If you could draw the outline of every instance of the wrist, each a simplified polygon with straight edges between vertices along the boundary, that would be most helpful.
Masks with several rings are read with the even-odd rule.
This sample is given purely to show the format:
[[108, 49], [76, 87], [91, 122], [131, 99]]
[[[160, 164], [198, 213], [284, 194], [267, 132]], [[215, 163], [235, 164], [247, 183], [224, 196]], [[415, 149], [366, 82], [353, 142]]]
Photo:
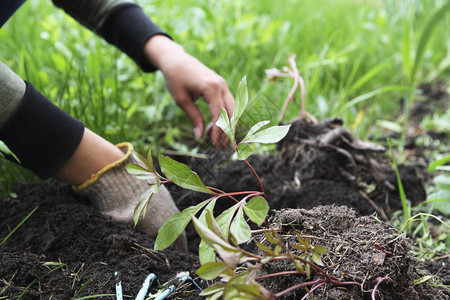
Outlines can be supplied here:
[[185, 53], [183, 47], [172, 40], [166, 36], [162, 35], [155, 35], [149, 39], [144, 45], [143, 51], [144, 55], [148, 62], [152, 64], [159, 69], [164, 72], [164, 67], [168, 65], [168, 62], [173, 61], [174, 57], [178, 57], [178, 55]]

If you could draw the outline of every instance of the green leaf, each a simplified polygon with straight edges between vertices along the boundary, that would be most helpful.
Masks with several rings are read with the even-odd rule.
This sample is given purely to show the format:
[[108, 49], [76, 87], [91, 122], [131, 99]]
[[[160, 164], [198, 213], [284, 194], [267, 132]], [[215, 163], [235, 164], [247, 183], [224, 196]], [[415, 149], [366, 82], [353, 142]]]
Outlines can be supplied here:
[[320, 266], [324, 266], [324, 265], [320, 257], [316, 252], [312, 252], [312, 258], [313, 262]]
[[231, 121], [230, 125], [233, 135], [234, 136], [235, 136], [236, 128], [237, 124], [245, 109], [248, 103], [248, 94], [246, 76], [244, 76], [240, 82], [238, 86], [234, 109], [231, 119]]
[[296, 249], [301, 251], [305, 251], [309, 249], [304, 246], [305, 245], [291, 244], [291, 245], [292, 247]]
[[311, 265], [308, 263], [306, 263], [305, 266], [305, 271], [308, 279], [309, 277], [310, 279], [311, 269]]
[[136, 176], [138, 178], [136, 179], [145, 180], [152, 180], [152, 181], [156, 180], [157, 176], [153, 173], [141, 166], [137, 164], [131, 163], [126, 166], [126, 169], [128, 173]]
[[222, 299], [223, 293], [223, 291], [222, 291], [208, 297], [207, 300], [217, 300]]
[[221, 128], [233, 143], [235, 143], [234, 133], [231, 127], [227, 112], [226, 111], [222, 106], [221, 109], [221, 113], [218, 120], [217, 119], [216, 125]]
[[[227, 242], [205, 225], [200, 222], [195, 216], [191, 215], [192, 220], [195, 228], [197, 232], [204, 241], [209, 245], [213, 247], [217, 250], [217, 249], [213, 246], [218, 245], [226, 249], [237, 249]], [[208, 221], [208, 214], [207, 217], [206, 215]]]
[[430, 203], [433, 210], [437, 210], [446, 216], [450, 216], [450, 190], [440, 189], [435, 192], [430, 194], [427, 198], [426, 202]]
[[250, 199], [248, 203], [244, 204], [243, 208], [246, 214], [250, 219], [252, 221], [258, 225], [262, 224], [266, 218], [269, 210], [269, 206], [267, 202], [263, 197], [259, 196], [258, 197], [254, 197]]
[[156, 172], [153, 165], [153, 161], [151, 158], [150, 162], [146, 159], [139, 153], [137, 152], [133, 152], [132, 155], [133, 157], [136, 161], [141, 163], [142, 165], [143, 166], [147, 168], [147, 170], [154, 172]]
[[236, 215], [234, 219], [231, 224], [230, 231], [236, 240], [237, 243], [239, 244], [247, 242], [251, 237], [251, 231], [249, 226], [245, 220], [243, 210], [241, 206], [238, 210]]
[[273, 250], [261, 243], [256, 241], [256, 246], [262, 250], [267, 254], [274, 256], [275, 254], [275, 252]]
[[213, 248], [207, 244], [202, 240], [200, 241], [199, 250], [199, 257], [200, 263], [201, 265], [205, 264], [209, 262], [213, 262], [216, 260], [216, 256], [214, 248]]
[[436, 176], [433, 180], [433, 183], [438, 187], [441, 189], [448, 190], [450, 190], [450, 175], [444, 174]]
[[[235, 287], [241, 294], [240, 296], [250, 296], [249, 299], [263, 299], [261, 294], [260, 292], [259, 285], [254, 282], [251, 282], [247, 284], [238, 284], [234, 285]], [[243, 298], [238, 298], [241, 299]]]
[[[214, 206], [208, 205], [209, 206], [205, 208], [206, 213], [204, 215], [205, 219], [203, 223], [204, 224], [223, 240], [227, 240], [227, 238], [224, 233], [222, 229], [214, 217], [213, 214], [212, 210], [208, 208], [210, 208]], [[215, 205], [215, 198], [213, 201]]]
[[236, 211], [239, 207], [240, 203], [237, 203], [231, 207], [227, 209], [221, 214], [218, 216], [216, 220], [225, 235], [225, 238], [228, 239], [229, 235], [230, 225], [234, 215]]
[[244, 160], [248, 158], [253, 152], [249, 144], [244, 143], [240, 143], [238, 146], [237, 156], [238, 160]]
[[304, 240], [303, 239], [300, 235], [299, 233], [296, 233], [298, 241], [307, 249], [309, 248], [309, 244], [308, 239]]
[[3, 157], [3, 154], [7, 155], [11, 155], [19, 164], [20, 162], [20, 160], [18, 158], [9, 148], [4, 142], [0, 140], [0, 157]]
[[274, 251], [276, 255], [279, 255], [283, 249], [280, 245], [276, 245]]
[[445, 156], [444, 157], [434, 161], [433, 162], [429, 164], [428, 169], [429, 172], [431, 172], [435, 171], [437, 167], [442, 166], [449, 162], [450, 162], [450, 154], [449, 154]]
[[210, 230], [196, 219], [197, 218], [193, 217], [194, 226], [197, 232], [203, 240], [215, 250], [223, 261], [232, 269], [236, 267], [240, 260], [239, 249], [222, 240]]
[[223, 298], [224, 300], [233, 299], [248, 299], [241, 296], [235, 286], [240, 284], [244, 284], [248, 281], [249, 273], [250, 272], [245, 272], [231, 278], [225, 286]]
[[261, 121], [252, 126], [248, 132], [246, 136], [250, 136], [252, 135], [260, 129], [266, 125], [270, 123], [269, 119], [264, 121]]
[[225, 284], [223, 284], [219, 283], [212, 286], [210, 286], [202, 291], [200, 294], [202, 296], [212, 295], [213, 294], [220, 293], [220, 295], [222, 294], [225, 286]]
[[151, 149], [150, 147], [147, 153], [147, 159], [148, 165], [152, 167], [154, 169], [153, 157], [152, 156]]
[[429, 275], [425, 275], [427, 276], [424, 276], [418, 279], [414, 280], [414, 285], [417, 285], [425, 282], [433, 278], [435, 276]]
[[288, 132], [290, 128], [291, 124], [287, 125], [277, 126], [274, 126], [270, 127], [255, 133], [255, 134], [248, 136], [243, 140], [242, 139], [241, 143], [260, 143], [267, 144], [276, 143], [285, 137]]
[[218, 197], [213, 197], [209, 199], [211, 200], [210, 201], [207, 206], [206, 206], [198, 219], [199, 219], [199, 221], [206, 225], [207, 224], [206, 219], [206, 215], [208, 212], [209, 211], [213, 212], [214, 210], [215, 205], [217, 201]]
[[314, 247], [314, 251], [319, 254], [321, 255], [329, 251], [328, 250], [328, 249], [320, 245], [315, 245]]
[[152, 189], [147, 189], [142, 195], [140, 199], [140, 201], [136, 206], [133, 215], [134, 226], [136, 226], [138, 222], [141, 214], [144, 218], [149, 204], [154, 193]]
[[210, 262], [205, 264], [204, 264], [198, 269], [195, 272], [198, 276], [206, 280], [212, 280], [216, 278], [221, 274], [230, 268], [223, 262]]
[[275, 237], [273, 236], [271, 232], [267, 232], [266, 231], [265, 236], [268, 242], [270, 242], [272, 244], [277, 245], [279, 244], [279, 240], [277, 235], [275, 233]]
[[166, 176], [176, 184], [181, 187], [192, 190], [205, 193], [214, 194], [211, 190], [204, 185], [199, 176], [186, 165], [178, 162], [166, 156], [160, 155], [159, 162], [162, 170]]
[[295, 267], [298, 272], [303, 273], [305, 272], [303, 265], [300, 261], [296, 260], [294, 260], [293, 263]]
[[171, 245], [182, 233], [187, 225], [191, 220], [191, 215], [195, 215], [198, 211], [208, 204], [210, 200], [208, 199], [194, 206], [189, 207], [182, 211], [175, 214], [169, 218], [159, 230], [157, 237], [155, 241], [154, 250], [163, 250]]

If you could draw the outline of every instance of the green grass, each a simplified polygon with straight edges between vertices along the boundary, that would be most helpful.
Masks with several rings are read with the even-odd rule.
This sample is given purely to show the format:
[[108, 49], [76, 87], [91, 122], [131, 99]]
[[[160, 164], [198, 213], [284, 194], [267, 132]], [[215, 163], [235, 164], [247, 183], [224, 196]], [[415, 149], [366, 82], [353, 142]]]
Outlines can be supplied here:
[[[444, 0], [419, 1], [307, 0], [261, 1], [225, 0], [219, 1], [197, 0], [170, 1], [166, 0], [142, 1], [138, 1], [149, 15], [189, 52], [222, 75], [228, 82], [233, 95], [240, 79], [247, 74], [250, 97], [249, 112], [243, 118], [241, 126], [265, 119], [277, 120], [284, 100], [291, 86], [291, 81], [287, 79], [273, 83], [265, 80], [264, 70], [272, 67], [283, 68], [289, 54], [295, 52], [300, 73], [304, 78], [306, 87], [307, 110], [319, 118], [339, 117], [362, 139], [378, 134], [379, 129], [372, 125], [379, 119], [396, 120], [403, 104], [401, 98], [411, 94], [411, 84], [441, 80], [449, 82], [450, 42], [448, 38], [449, 13], [444, 13], [431, 30], [426, 26], [429, 19], [437, 9], [445, 4]], [[164, 147], [183, 137], [194, 138], [188, 120], [172, 100], [165, 87], [162, 74], [143, 74], [131, 60], [67, 16], [48, 1], [38, 0], [27, 2], [0, 31], [0, 59], [23, 78], [31, 82], [44, 94], [67, 112], [80, 119], [91, 129], [113, 142], [133, 141], [142, 152], [145, 146], [151, 144], [153, 148]], [[33, 176], [0, 160], [0, 190], [5, 192], [13, 181], [30, 180]], [[296, 119], [300, 110], [299, 103], [291, 103], [284, 120]], [[426, 43], [422, 42], [424, 29], [432, 33]], [[199, 102], [201, 109], [207, 113], [206, 103]], [[417, 58], [417, 49], [421, 57]]]

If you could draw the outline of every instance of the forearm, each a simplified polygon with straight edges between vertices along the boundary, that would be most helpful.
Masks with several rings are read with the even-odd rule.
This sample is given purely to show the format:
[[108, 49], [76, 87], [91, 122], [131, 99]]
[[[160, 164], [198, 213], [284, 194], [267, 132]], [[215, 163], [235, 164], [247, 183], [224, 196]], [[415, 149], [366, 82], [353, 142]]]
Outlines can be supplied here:
[[148, 63], [152, 64], [157, 68], [164, 72], [166, 67], [169, 67], [174, 60], [178, 58], [183, 59], [179, 57], [186, 54], [182, 46], [176, 43], [169, 38], [163, 35], [156, 35], [147, 40], [144, 45], [143, 50], [144, 56]]

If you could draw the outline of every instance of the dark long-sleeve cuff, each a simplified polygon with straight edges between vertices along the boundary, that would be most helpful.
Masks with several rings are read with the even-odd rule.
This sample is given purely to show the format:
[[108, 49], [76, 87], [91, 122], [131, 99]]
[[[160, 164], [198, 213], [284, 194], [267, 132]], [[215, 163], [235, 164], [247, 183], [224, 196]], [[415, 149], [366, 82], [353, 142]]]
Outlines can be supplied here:
[[81, 141], [84, 131], [84, 124], [80, 121], [70, 116], [47, 99], [40, 93], [28, 82], [26, 82], [26, 90], [23, 99], [17, 108], [8, 120], [0, 129], [0, 138], [19, 159], [22, 165], [32, 171], [41, 178], [44, 179], [51, 177], [66, 163], [76, 150]]
[[149, 63], [144, 56], [143, 48], [146, 41], [151, 37], [159, 34], [164, 35], [170, 38], [170, 36], [163, 31], [146, 16], [142, 9], [138, 5], [132, 4], [123, 4], [114, 8], [108, 16], [101, 30], [101, 33], [108, 42], [116, 46], [134, 60], [144, 72], [151, 72], [156, 70], [156, 67]]

